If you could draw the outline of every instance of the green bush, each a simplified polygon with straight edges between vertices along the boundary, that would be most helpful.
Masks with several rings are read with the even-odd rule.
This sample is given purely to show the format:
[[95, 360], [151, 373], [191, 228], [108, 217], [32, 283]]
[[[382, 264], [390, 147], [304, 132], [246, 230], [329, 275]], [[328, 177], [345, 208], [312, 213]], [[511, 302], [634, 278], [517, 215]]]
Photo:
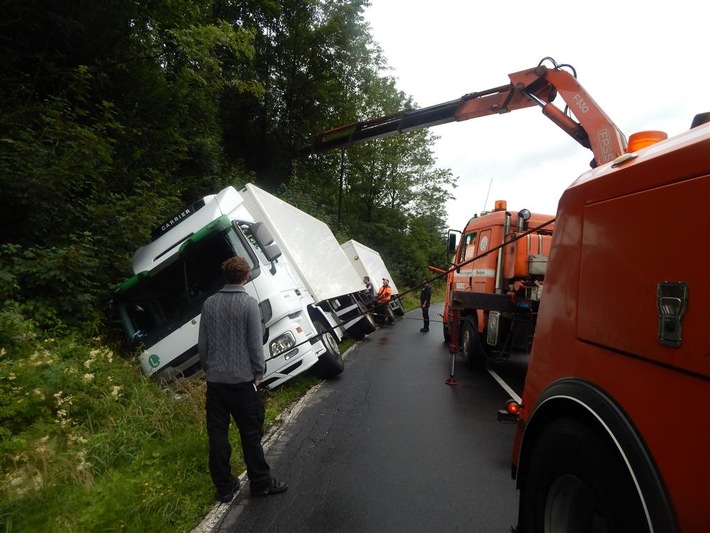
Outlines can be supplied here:
[[78, 236], [72, 243], [60, 248], [23, 247], [18, 245], [4, 244], [0, 245], [0, 265], [3, 275], [0, 279], [0, 298], [6, 301], [11, 299], [23, 302], [23, 313], [30, 317], [45, 330], [49, 329], [56, 330], [67, 323], [88, 332], [96, 332], [101, 318], [99, 297], [101, 293], [95, 272], [101, 268], [96, 249], [92, 245], [90, 236], [86, 235], [82, 240]]

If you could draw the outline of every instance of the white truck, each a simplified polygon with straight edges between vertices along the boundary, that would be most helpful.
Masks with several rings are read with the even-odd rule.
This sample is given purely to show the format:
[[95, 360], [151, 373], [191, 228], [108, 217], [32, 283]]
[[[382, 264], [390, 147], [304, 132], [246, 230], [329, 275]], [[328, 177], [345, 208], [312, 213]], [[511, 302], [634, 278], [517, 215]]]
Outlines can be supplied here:
[[249, 183], [244, 189], [226, 188], [217, 194], [204, 197], [169, 219], [154, 231], [152, 243], [138, 249], [133, 258], [133, 276], [121, 284], [114, 293], [113, 306], [128, 339], [140, 346], [139, 362], [145, 375], [167, 382], [202, 376], [197, 346], [200, 314], [204, 300], [224, 285], [219, 265], [227, 258], [238, 255], [248, 258], [254, 267], [245, 289], [259, 302], [264, 328], [263, 338], [266, 367], [263, 385], [272, 389], [310, 368], [325, 378], [340, 374], [344, 367], [337, 343], [347, 334], [357, 340], [375, 330], [374, 320], [367, 310], [361, 294], [362, 282], [327, 225], [304, 212]]
[[374, 288], [375, 295], [377, 294], [382, 284], [382, 279], [385, 278], [389, 280], [389, 284], [392, 289], [392, 297], [390, 301], [390, 307], [395, 315], [401, 316], [405, 313], [398, 297], [399, 293], [395, 283], [384, 262], [378, 252], [355, 240], [350, 240], [340, 245], [343, 251], [359, 275], [361, 279], [366, 276], [370, 278]]

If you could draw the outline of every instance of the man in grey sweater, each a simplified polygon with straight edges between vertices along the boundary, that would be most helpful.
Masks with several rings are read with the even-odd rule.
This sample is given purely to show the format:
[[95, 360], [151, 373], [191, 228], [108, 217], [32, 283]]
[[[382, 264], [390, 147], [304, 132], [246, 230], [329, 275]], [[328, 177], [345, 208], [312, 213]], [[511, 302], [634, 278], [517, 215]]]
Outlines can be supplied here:
[[198, 341], [200, 360], [207, 380], [206, 407], [206, 421], [209, 443], [209, 470], [217, 491], [217, 499], [224, 503], [230, 502], [239, 488], [239, 480], [233, 476], [230, 465], [231, 451], [228, 435], [230, 416], [234, 418], [238, 428], [252, 496], [265, 496], [286, 491], [287, 484], [272, 477], [269, 466], [265, 459], [262, 444], [265, 409], [259, 386], [266, 370], [262, 344], [263, 327], [257, 302], [243, 289], [251, 271], [251, 264], [244, 257], [233, 257], [221, 264], [226, 283], [219, 292], [207, 298], [202, 309]]

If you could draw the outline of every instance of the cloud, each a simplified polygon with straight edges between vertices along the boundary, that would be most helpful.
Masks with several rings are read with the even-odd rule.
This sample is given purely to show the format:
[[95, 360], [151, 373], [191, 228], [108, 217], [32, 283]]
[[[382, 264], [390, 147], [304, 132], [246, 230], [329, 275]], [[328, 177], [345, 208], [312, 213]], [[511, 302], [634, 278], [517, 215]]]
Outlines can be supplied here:
[[[364, 15], [372, 27], [374, 39], [381, 45], [399, 89], [412, 96], [419, 108], [457, 99], [462, 95], [507, 84], [509, 73], [533, 67], [545, 56], [573, 65], [584, 88], [626, 134], [650, 129], [666, 131], [671, 136], [688, 129], [695, 113], [710, 111], [710, 71], [707, 67], [707, 21], [710, 17], [710, 4], [689, 0], [675, 0], [671, 6], [650, 6], [647, 2], [599, 0], [589, 4], [573, 4], [560, 0], [549, 0], [543, 5], [466, 2], [456, 0], [372, 0]], [[524, 208], [554, 214], [559, 196], [578, 176], [587, 170], [593, 154], [576, 143], [541, 114], [537, 108], [435, 127], [431, 132], [440, 137], [434, 149], [438, 164], [460, 177], [458, 188], [453, 191], [457, 199], [448, 205], [450, 226], [461, 229], [470, 216], [492, 206], [494, 199], [507, 199], [510, 209]], [[557, 107], [565, 106], [558, 97]]]

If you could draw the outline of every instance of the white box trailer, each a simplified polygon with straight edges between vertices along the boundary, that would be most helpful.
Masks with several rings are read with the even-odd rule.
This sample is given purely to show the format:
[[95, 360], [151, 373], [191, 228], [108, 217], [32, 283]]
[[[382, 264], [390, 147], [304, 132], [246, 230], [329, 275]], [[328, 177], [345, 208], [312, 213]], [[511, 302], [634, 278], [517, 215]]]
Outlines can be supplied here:
[[335, 266], [320, 248], [312, 246], [308, 255], [308, 237], [299, 247], [296, 242], [303, 236], [318, 232], [326, 241], [324, 228], [313, 218], [253, 186], [248, 186], [241, 191], [229, 186], [217, 194], [204, 197], [171, 217], [154, 231], [152, 242], [137, 250], [133, 259], [133, 275], [114, 291], [113, 306], [127, 336], [140, 350], [138, 358], [144, 374], [165, 382], [202, 376], [197, 345], [201, 307], [205, 299], [221, 289], [224, 283], [220, 270], [223, 261], [236, 255], [246, 257], [252, 264], [252, 274], [244, 289], [259, 302], [264, 328], [264, 352], [266, 361], [265, 386], [273, 388], [312, 367], [325, 377], [338, 375], [344, 368], [337, 342], [342, 339], [345, 330], [356, 339], [375, 330], [374, 321], [358, 298], [361, 287], [353, 268], [332, 270], [325, 275], [315, 267], [321, 263], [324, 271]]
[[335, 236], [325, 223], [271, 194], [251, 184], [247, 184], [241, 193], [246, 207], [259, 220], [263, 221], [271, 232], [283, 253], [298, 272], [316, 301], [324, 301], [347, 294], [357, 293], [363, 289], [362, 280], [341, 248]]
[[363, 284], [361, 279], [327, 224], [290, 204], [252, 184], [248, 184], [240, 192], [244, 200], [244, 206], [269, 229], [279, 247], [316, 302], [324, 308], [331, 310], [340, 320], [333, 322], [333, 326], [339, 322], [351, 337], [359, 340], [376, 329], [375, 321], [367, 311], [362, 294]]
[[383, 260], [378, 252], [355, 240], [349, 240], [341, 245], [342, 250], [357, 272], [360, 278], [368, 276], [373, 284], [375, 295], [382, 286], [382, 278], [389, 279], [389, 284], [392, 289], [392, 298], [390, 302], [390, 306], [393, 312], [401, 317], [404, 313], [401, 303], [398, 297], [399, 293], [396, 284], [386, 266]]

